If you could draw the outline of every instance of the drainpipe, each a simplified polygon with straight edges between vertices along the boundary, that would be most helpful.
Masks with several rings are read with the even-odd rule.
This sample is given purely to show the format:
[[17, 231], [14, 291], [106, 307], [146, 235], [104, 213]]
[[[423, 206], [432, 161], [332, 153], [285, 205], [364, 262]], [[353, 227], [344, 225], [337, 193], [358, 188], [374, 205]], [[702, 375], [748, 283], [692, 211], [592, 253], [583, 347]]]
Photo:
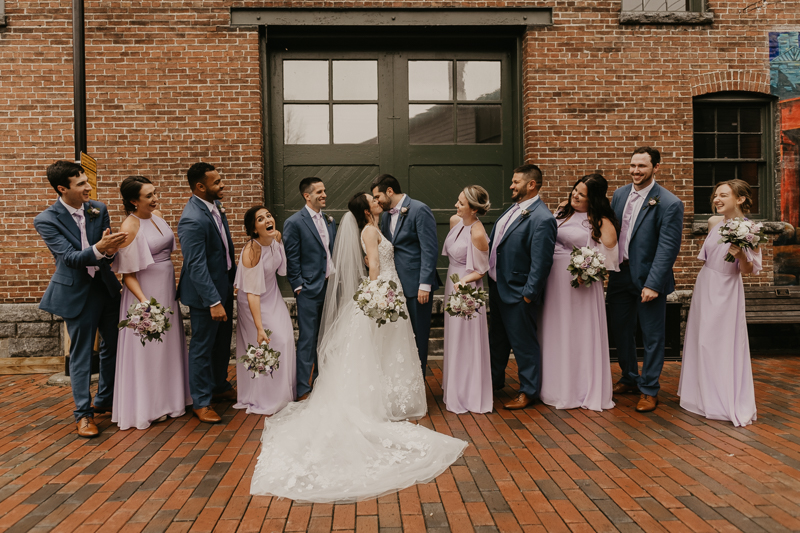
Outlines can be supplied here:
[[74, 129], [75, 151], [75, 161], [80, 162], [80, 152], [88, 153], [87, 147], [86, 118], [86, 99], [84, 29], [84, 5], [83, 0], [73, 0], [72, 4], [73, 10], [73, 75], [74, 97]]

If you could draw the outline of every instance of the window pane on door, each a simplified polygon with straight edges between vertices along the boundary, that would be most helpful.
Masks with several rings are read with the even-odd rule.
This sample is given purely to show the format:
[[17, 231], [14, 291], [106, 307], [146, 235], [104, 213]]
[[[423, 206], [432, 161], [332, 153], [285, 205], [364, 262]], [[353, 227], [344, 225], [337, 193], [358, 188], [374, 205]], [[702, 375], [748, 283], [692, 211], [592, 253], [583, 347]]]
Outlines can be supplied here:
[[311, 61], [293, 60], [283, 62], [284, 100], [328, 100], [328, 61]]
[[333, 100], [378, 100], [378, 86], [377, 61], [366, 60], [364, 61], [333, 61]]
[[409, 100], [429, 100], [434, 101], [453, 100], [453, 90], [452, 61], [408, 61]]
[[488, 100], [499, 101], [501, 85], [501, 61], [457, 61], [457, 100]]
[[329, 107], [325, 104], [284, 104], [284, 144], [329, 144]]
[[471, 105], [459, 104], [457, 108], [457, 121], [458, 143], [501, 143], [501, 105]]
[[378, 108], [377, 104], [333, 104], [333, 138], [334, 144], [378, 144], [378, 131], [377, 120]]
[[454, 144], [453, 127], [453, 106], [449, 104], [444, 105], [436, 104], [409, 104], [409, 142], [413, 144]]

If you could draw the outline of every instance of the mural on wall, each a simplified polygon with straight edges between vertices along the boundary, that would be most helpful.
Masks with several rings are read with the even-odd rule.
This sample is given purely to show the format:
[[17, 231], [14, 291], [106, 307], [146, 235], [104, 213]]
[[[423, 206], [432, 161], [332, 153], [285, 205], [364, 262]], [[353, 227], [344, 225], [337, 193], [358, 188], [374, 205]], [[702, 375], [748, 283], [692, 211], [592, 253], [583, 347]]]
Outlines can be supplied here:
[[800, 284], [800, 217], [800, 32], [769, 32], [771, 93], [779, 98], [778, 108], [780, 119], [781, 202], [781, 220], [792, 225], [795, 230], [793, 234], [783, 236], [775, 242], [774, 257], [774, 281], [776, 285], [793, 285]]

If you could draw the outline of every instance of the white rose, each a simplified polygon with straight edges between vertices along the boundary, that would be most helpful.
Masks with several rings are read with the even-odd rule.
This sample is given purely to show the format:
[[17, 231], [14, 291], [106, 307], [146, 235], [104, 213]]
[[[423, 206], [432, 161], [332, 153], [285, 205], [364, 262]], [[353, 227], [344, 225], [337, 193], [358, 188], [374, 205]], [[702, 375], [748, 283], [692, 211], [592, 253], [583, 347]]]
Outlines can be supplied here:
[[593, 252], [593, 251], [591, 248], [587, 247], [582, 247], [581, 250], [582, 255], [583, 255], [586, 257], [591, 256]]
[[597, 269], [593, 267], [591, 267], [587, 269], [587, 273], [592, 276], [596, 274], [597, 273]]
[[741, 237], [743, 237], [749, 233], [748, 228], [744, 226], [739, 226], [736, 232], [737, 237], [743, 238]]
[[579, 267], [583, 262], [582, 256], [577, 256], [572, 259], [572, 264], [577, 267]]
[[601, 262], [599, 258], [596, 257], [592, 259], [591, 265], [592, 267], [596, 267], [600, 266]]

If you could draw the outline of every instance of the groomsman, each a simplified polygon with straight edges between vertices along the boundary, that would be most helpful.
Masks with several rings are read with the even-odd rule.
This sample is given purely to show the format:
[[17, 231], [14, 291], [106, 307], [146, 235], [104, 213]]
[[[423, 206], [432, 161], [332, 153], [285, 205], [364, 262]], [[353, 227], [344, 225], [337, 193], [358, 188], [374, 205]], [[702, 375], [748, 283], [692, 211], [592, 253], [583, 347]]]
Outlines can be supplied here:
[[398, 180], [391, 175], [383, 174], [373, 180], [371, 188], [372, 193], [384, 210], [381, 222], [381, 229], [384, 236], [391, 241], [394, 247], [395, 265], [405, 296], [424, 376], [426, 372], [433, 300], [432, 292], [439, 288], [440, 281], [436, 268], [438, 257], [438, 246], [436, 222], [431, 209], [426, 205], [402, 193]]
[[538, 399], [541, 388], [541, 352], [537, 334], [537, 308], [541, 302], [546, 281], [552, 265], [557, 229], [556, 220], [538, 195], [542, 185], [542, 173], [537, 165], [528, 164], [515, 168], [510, 188], [513, 203], [494, 225], [490, 237], [489, 277], [490, 299], [490, 354], [493, 389], [504, 388], [506, 368], [512, 348], [517, 362], [520, 387], [516, 398], [504, 404], [505, 409], [522, 409]]
[[193, 194], [184, 209], [178, 225], [178, 233], [184, 259], [177, 292], [181, 302], [190, 308], [192, 334], [188, 354], [189, 383], [194, 413], [204, 423], [219, 423], [221, 418], [211, 406], [212, 401], [236, 400], [236, 394], [227, 378], [232, 333], [233, 285], [236, 269], [234, 249], [224, 209], [220, 201], [225, 187], [219, 172], [211, 164], [199, 162], [192, 165], [187, 173], [188, 182]]
[[[56, 268], [38, 308], [64, 318], [71, 342], [69, 366], [72, 391], [75, 404], [74, 416], [77, 423], [77, 434], [83, 437], [96, 437], [99, 432], [92, 415], [112, 410], [121, 286], [109, 265], [119, 247], [127, 237], [127, 233], [111, 234], [109, 216], [105, 204], [89, 199], [92, 188], [80, 165], [67, 161], [57, 161], [47, 168], [47, 178], [59, 197], [51, 206], [34, 218], [34, 225], [54, 257]], [[92, 404], [90, 387], [92, 350], [98, 327], [102, 340], [100, 350], [100, 368], [98, 390]]]
[[304, 400], [311, 391], [310, 378], [313, 383], [318, 374], [317, 353], [317, 344], [321, 318], [328, 277], [335, 273], [331, 256], [333, 250], [336, 233], [336, 225], [333, 217], [327, 215], [322, 211], [326, 206], [326, 191], [323, 181], [316, 177], [308, 177], [301, 180], [299, 188], [306, 204], [298, 212], [287, 218], [284, 224], [283, 241], [287, 259], [287, 277], [296, 296], [299, 334], [296, 358], [297, 393], [299, 402]]
[[[646, 146], [635, 149], [629, 163], [632, 183], [615, 190], [611, 204], [621, 224], [618, 241], [620, 253], [620, 272], [610, 272], [607, 295], [609, 327], [615, 340], [622, 377], [612, 391], [617, 394], [641, 393], [636, 412], [652, 412], [658, 404], [659, 380], [664, 360], [666, 296], [674, 290], [673, 266], [679, 252], [682, 234], [684, 207], [680, 199], [654, 181], [661, 159], [659, 150]], [[641, 325], [644, 347], [644, 359], [640, 376], [635, 341], [637, 322]]]

